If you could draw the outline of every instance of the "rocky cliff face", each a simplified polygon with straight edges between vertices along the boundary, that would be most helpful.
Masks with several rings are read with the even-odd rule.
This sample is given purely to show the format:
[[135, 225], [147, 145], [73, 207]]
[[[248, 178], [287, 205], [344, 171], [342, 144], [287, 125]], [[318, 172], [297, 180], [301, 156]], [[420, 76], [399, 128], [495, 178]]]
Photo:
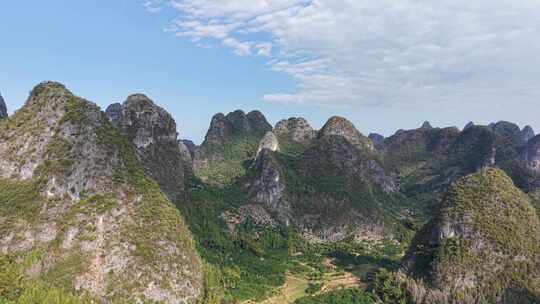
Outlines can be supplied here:
[[233, 155], [236, 153], [227, 153], [226, 148], [231, 145], [236, 145], [244, 141], [254, 142], [255, 147], [258, 142], [267, 132], [272, 130], [271, 125], [266, 120], [264, 116], [258, 111], [253, 111], [247, 114], [240, 110], [237, 110], [226, 115], [226, 116], [221, 113], [214, 115], [204, 141], [196, 152], [196, 158], [200, 164], [202, 162], [222, 160], [238, 157], [245, 158], [245, 155]]
[[528, 168], [540, 174], [540, 135], [538, 135], [531, 139], [530, 139], [524, 148], [521, 153], [522, 160], [526, 162]]
[[284, 142], [290, 142], [300, 144], [306, 146], [312, 143], [312, 142], [316, 137], [316, 133], [307, 121], [307, 120], [301, 117], [292, 117], [286, 120], [282, 120], [277, 123], [274, 129], [274, 132], [279, 139]]
[[540, 290], [538, 283], [540, 276], [540, 248], [537, 244], [540, 240], [540, 222], [527, 196], [514, 186], [511, 179], [502, 171], [495, 169], [486, 169], [458, 181], [447, 193], [438, 214], [417, 236], [405, 259], [404, 270], [409, 276], [432, 284], [425, 285], [420, 281], [410, 281], [406, 283], [414, 303], [478, 303], [484, 301], [491, 303], [533, 303], [539, 300]]
[[261, 139], [257, 153], [257, 156], [264, 148], [273, 152], [281, 150], [280, 149], [278, 140], [274, 133], [270, 131], [265, 134], [265, 136]]
[[[129, 141], [114, 127], [96, 105], [74, 95], [59, 83], [47, 82], [34, 87], [25, 106], [0, 126], [0, 252], [16, 257], [25, 280], [43, 281], [48, 285], [87, 294], [99, 301], [106, 301], [121, 298], [137, 301], [160, 301], [166, 303], [195, 303], [202, 289], [201, 264], [193, 245], [190, 234], [179, 213], [154, 182], [146, 176]], [[142, 139], [136, 143], [149, 143]]]
[[122, 113], [123, 109], [121, 104], [119, 103], [115, 103], [108, 106], [105, 112], [111, 123], [113, 125], [117, 127], [119, 126], [122, 118]]
[[523, 136], [520, 128], [516, 124], [509, 122], [505, 121], [501, 121], [490, 125], [492, 130], [499, 135], [507, 139], [509, 143], [513, 144], [514, 146], [518, 147], [524, 144]]
[[[391, 237], [394, 226], [384, 213], [377, 201], [386, 199], [389, 206], [396, 202], [398, 187], [394, 178], [385, 172], [375, 152], [363, 140], [360, 133], [349, 124], [340, 119], [338, 126], [332, 125], [319, 134], [304, 151], [297, 155], [276, 153], [277, 142], [269, 132], [267, 138], [261, 142], [261, 149], [250, 171], [248, 203], [252, 205], [262, 205], [275, 221], [285, 225], [291, 225], [299, 230], [307, 239], [318, 242], [338, 241], [350, 237], [360, 240], [380, 240]], [[343, 197], [342, 192], [351, 194]]]
[[194, 154], [197, 147], [192, 140], [182, 139], [181, 141], [183, 144], [189, 151], [192, 157], [193, 157]]
[[8, 117], [7, 108], [7, 107], [4, 100], [2, 96], [0, 94], [0, 119], [6, 118]]
[[215, 145], [224, 144], [233, 140], [238, 137], [243, 137], [256, 136], [261, 137], [267, 132], [272, 130], [271, 125], [266, 120], [264, 116], [258, 111], [249, 112], [247, 115], [241, 110], [237, 110], [226, 115], [226, 116], [221, 113], [214, 115], [202, 146]]
[[528, 125], [524, 127], [521, 132], [522, 136], [522, 141], [526, 143], [527, 142], [534, 137], [535, 137], [535, 133], [532, 127]]
[[177, 134], [176, 123], [170, 114], [157, 105], [145, 95], [140, 94], [136, 94], [128, 97], [122, 106], [122, 112], [119, 124], [120, 128], [134, 146], [139, 160], [145, 169], [146, 174], [158, 182], [161, 188], [171, 200], [175, 201], [181, 197], [185, 187], [185, 180], [192, 173], [191, 164], [188, 156], [189, 152], [185, 146], [178, 141]]
[[368, 137], [374, 144], [378, 149], [382, 144], [383, 144], [385, 137], [382, 135], [375, 133], [370, 133], [368, 136]]

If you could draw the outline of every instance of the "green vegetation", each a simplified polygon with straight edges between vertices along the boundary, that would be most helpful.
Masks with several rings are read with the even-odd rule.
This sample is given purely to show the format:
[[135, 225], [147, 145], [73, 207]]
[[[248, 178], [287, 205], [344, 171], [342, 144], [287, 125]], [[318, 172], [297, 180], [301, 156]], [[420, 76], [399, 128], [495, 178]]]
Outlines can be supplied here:
[[253, 159], [256, 155], [259, 143], [262, 136], [237, 136], [222, 144], [204, 144], [201, 148], [201, 153], [203, 157], [209, 159], [207, 166], [200, 168], [195, 172], [196, 176], [203, 180], [210, 185], [221, 186], [226, 186], [232, 184], [236, 179], [245, 175], [246, 171], [244, 167], [244, 163]]
[[[473, 289], [462, 287], [451, 293], [448, 297], [454, 297], [463, 302], [466, 297], [482, 298], [490, 304], [503, 295], [508, 298], [506, 303], [533, 303], [532, 295], [540, 290], [538, 283], [540, 279], [540, 246], [540, 224], [536, 213], [527, 196], [514, 186], [513, 182], [503, 171], [496, 169], [487, 169], [461, 179], [449, 190], [444, 200], [439, 214], [415, 238], [409, 254], [415, 258], [410, 273], [415, 277], [424, 278], [434, 288], [445, 288], [454, 286], [462, 277], [473, 277], [476, 281]], [[447, 227], [460, 227], [455, 234], [439, 240], [438, 244], [433, 245], [433, 231], [438, 231], [440, 225]]]
[[308, 294], [314, 294], [320, 291], [321, 291], [322, 285], [321, 283], [309, 283], [308, 288], [306, 288], [305, 292]]
[[[56, 285], [48, 279], [60, 280], [64, 278], [62, 273], [57, 272], [44, 279], [29, 279], [24, 273], [24, 268], [30, 264], [36, 262], [41, 255], [38, 251], [34, 251], [19, 257], [4, 255], [0, 255], [0, 303], [4, 304], [39, 304], [43, 303], [60, 304], [88, 304], [93, 303], [90, 298], [74, 294], [62, 288], [55, 287]], [[72, 267], [81, 267], [85, 263], [75, 262]], [[16, 259], [22, 259], [22, 262], [17, 262]], [[63, 286], [71, 286], [71, 281], [70, 284]]]
[[229, 185], [234, 182], [238, 178], [243, 176], [246, 174], [246, 170], [243, 165], [241, 161], [235, 160], [225, 160], [220, 162], [213, 162], [206, 167], [200, 169], [196, 171], [196, 175], [200, 178], [204, 180], [209, 184], [218, 186]]
[[137, 159], [131, 143], [115, 128], [109, 122], [105, 115], [101, 115], [101, 127], [97, 129], [98, 142], [111, 156], [115, 155], [120, 158], [121, 162], [115, 169], [114, 179], [118, 186], [127, 184], [131, 189], [131, 197], [137, 196], [140, 198], [132, 216], [135, 220], [123, 229], [128, 238], [136, 245], [135, 253], [142, 258], [145, 264], [159, 267], [158, 260], [171, 263], [175, 261], [163, 261], [164, 257], [159, 255], [158, 249], [165, 245], [160, 241], [164, 239], [174, 243], [180, 248], [185, 248], [188, 254], [186, 258], [190, 261], [185, 261], [196, 265], [200, 263], [195, 252], [189, 249], [193, 246], [190, 232], [185, 225], [182, 217], [178, 210], [169, 201], [161, 191], [157, 183], [145, 177], [144, 171]]
[[261, 299], [267, 297], [272, 290], [282, 285], [285, 281], [285, 272], [289, 266], [289, 251], [288, 242], [292, 236], [285, 230], [261, 227], [248, 221], [237, 226], [234, 232], [229, 231], [221, 216], [228, 208], [241, 205], [245, 195], [236, 185], [226, 188], [204, 188], [194, 191], [190, 200], [185, 202], [179, 202], [178, 206], [184, 215], [197, 242], [199, 253], [206, 262], [207, 277], [209, 273], [213, 283], [217, 282], [221, 285], [222, 291], [214, 290], [214, 293], [222, 293], [224, 303], [231, 303], [251, 299]]
[[388, 304], [406, 304], [410, 303], [408, 293], [407, 295], [406, 287], [405, 283], [394, 273], [389, 272], [385, 269], [382, 269], [377, 272], [373, 281], [372, 286], [373, 291], [383, 303]]
[[33, 181], [15, 181], [3, 179], [0, 179], [0, 217], [5, 217], [13, 219], [18, 219], [20, 218], [29, 220], [37, 216], [42, 205], [42, 201], [39, 193], [42, 187], [42, 183]]
[[371, 295], [362, 290], [358, 289], [344, 289], [315, 296], [310, 296], [299, 299], [293, 303], [298, 304], [372, 304], [376, 303], [375, 298]]
[[[320, 280], [332, 280], [327, 274], [348, 270], [366, 282], [372, 279], [375, 272], [381, 267], [391, 270], [396, 269], [399, 264], [400, 255], [403, 250], [400, 246], [389, 243], [377, 245], [366, 243], [355, 243], [351, 241], [329, 244], [310, 244], [305, 241], [292, 229], [264, 227], [255, 224], [248, 219], [235, 225], [234, 230], [230, 230], [222, 216], [228, 211], [234, 211], [245, 203], [247, 195], [242, 188], [242, 181], [223, 188], [200, 186], [195, 180], [191, 197], [177, 205], [184, 215], [196, 241], [199, 253], [205, 262], [206, 286], [205, 303], [236, 303], [248, 300], [260, 301], [274, 294], [285, 283], [286, 273], [303, 277], [313, 281], [307, 292], [317, 293], [321, 286]], [[331, 270], [323, 262], [329, 258], [335, 260], [336, 270]]]

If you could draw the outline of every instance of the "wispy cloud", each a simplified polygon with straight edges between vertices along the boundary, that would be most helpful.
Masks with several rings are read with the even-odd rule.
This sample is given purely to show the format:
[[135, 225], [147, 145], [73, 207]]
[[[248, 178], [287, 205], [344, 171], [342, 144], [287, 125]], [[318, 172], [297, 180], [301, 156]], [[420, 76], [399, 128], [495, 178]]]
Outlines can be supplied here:
[[496, 103], [503, 106], [509, 106], [516, 102], [535, 104], [540, 100], [540, 89], [537, 84], [540, 74], [540, 2], [533, 0], [459, 0], [449, 1], [427, 0], [215, 0], [150, 0], [143, 3], [150, 13], [165, 8], [177, 11], [178, 16], [167, 30], [202, 46], [223, 46], [242, 56], [264, 56], [271, 70], [291, 76], [298, 84], [295, 92], [270, 92], [261, 98], [271, 102], [341, 107], [370, 106], [438, 107], [441, 103], [452, 102], [463, 105], [470, 104], [478, 105]]
[[145, 8], [147, 12], [152, 13], [157, 13], [163, 10], [163, 1], [161, 0], [145, 0], [141, 2], [144, 8]]

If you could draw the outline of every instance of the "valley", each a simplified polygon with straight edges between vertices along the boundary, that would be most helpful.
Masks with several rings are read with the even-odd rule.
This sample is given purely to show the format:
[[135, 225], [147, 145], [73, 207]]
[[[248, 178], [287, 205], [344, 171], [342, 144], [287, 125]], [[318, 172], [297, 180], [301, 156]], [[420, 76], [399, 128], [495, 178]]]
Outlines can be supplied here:
[[145, 94], [128, 95], [125, 102], [111, 105], [105, 111], [54, 81], [37, 84], [23, 107], [0, 122], [0, 304], [63, 303], [272, 304], [361, 304], [534, 303], [540, 299], [540, 226], [538, 215], [540, 184], [540, 137], [529, 128], [503, 121], [484, 126], [469, 124], [464, 128], [436, 128], [426, 121], [419, 129], [401, 130], [386, 138], [376, 134], [365, 135], [344, 117], [331, 116], [319, 131], [312, 128], [306, 119], [299, 117], [285, 119], [272, 126], [260, 111], [221, 113], [214, 115], [201, 146], [180, 138], [173, 117]]

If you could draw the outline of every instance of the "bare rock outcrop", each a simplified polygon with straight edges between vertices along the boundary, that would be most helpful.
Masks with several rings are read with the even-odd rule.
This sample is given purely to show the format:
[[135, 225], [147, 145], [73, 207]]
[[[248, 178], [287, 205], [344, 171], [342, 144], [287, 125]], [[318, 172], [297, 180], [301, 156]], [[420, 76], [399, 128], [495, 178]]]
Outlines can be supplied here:
[[1, 94], [0, 95], [0, 119], [6, 118], [8, 117], [7, 108], [6, 104]]
[[521, 159], [526, 162], [527, 167], [536, 172], [540, 174], [540, 135], [538, 135], [528, 141], [526, 145], [523, 149], [521, 153]]
[[[0, 167], [1, 197], [9, 197], [10, 204], [0, 204], [0, 251], [16, 257], [33, 255], [37, 262], [32, 265], [21, 264], [25, 272], [33, 274], [24, 280], [45, 280], [56, 288], [73, 290], [105, 303], [120, 298], [136, 302], [157, 301], [170, 304], [195, 303], [202, 291], [202, 266], [187, 228], [179, 212], [151, 179], [146, 176], [131, 144], [109, 121], [96, 105], [72, 94], [60, 83], [46, 82], [34, 87], [25, 105], [0, 126]], [[63, 280], [47, 280], [52, 276]], [[14, 193], [24, 193], [20, 199]]]
[[265, 135], [261, 140], [259, 144], [259, 149], [258, 147], [257, 155], [264, 149], [266, 149], [274, 152], [280, 150], [279, 145], [278, 139], [277, 138], [272, 131], [268, 131]]
[[310, 125], [307, 120], [301, 117], [291, 117], [291, 118], [284, 120], [279, 121], [274, 128], [274, 132], [278, 138], [287, 141], [287, 140], [305, 145], [309, 145], [316, 137], [316, 132]]
[[334, 116], [329, 119], [323, 127], [318, 133], [318, 138], [322, 138], [326, 136], [341, 136], [347, 140], [357, 148], [361, 150], [374, 151], [374, 146], [371, 140], [358, 131], [352, 123], [346, 119], [342, 117]]
[[120, 117], [119, 126], [122, 131], [132, 143], [135, 148], [138, 158], [145, 169], [146, 174], [155, 180], [173, 202], [180, 197], [185, 189], [185, 180], [192, 172], [189, 152], [185, 146], [179, 143], [178, 138], [176, 123], [170, 114], [162, 108], [156, 105], [153, 101], [143, 94], [136, 94], [128, 97], [121, 107], [122, 111]]
[[528, 125], [524, 127], [521, 132], [522, 133], [522, 137], [524, 142], [527, 142], [534, 137], [535, 137], [535, 133], [533, 128], [530, 126]]

